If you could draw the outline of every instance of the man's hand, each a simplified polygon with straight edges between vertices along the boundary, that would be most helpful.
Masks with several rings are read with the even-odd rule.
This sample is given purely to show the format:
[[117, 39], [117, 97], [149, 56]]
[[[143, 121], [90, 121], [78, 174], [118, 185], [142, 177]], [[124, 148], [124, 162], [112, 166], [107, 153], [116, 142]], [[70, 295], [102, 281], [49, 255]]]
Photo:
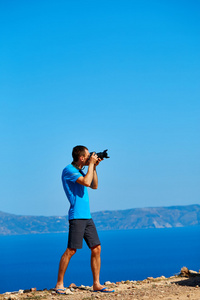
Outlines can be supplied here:
[[[90, 158], [89, 163], [91, 162], [94, 163], [95, 169], [97, 165], [98, 167], [99, 163], [104, 159], [99, 158], [95, 152], [93, 152]], [[95, 159], [95, 163], [94, 161]]]
[[98, 159], [98, 157], [96, 153], [94, 152], [93, 152], [89, 160], [89, 165], [91, 163], [95, 165], [97, 165], [99, 157]]
[[95, 165], [95, 167], [99, 165], [99, 163], [104, 159], [102, 159], [98, 157], [98, 159]]

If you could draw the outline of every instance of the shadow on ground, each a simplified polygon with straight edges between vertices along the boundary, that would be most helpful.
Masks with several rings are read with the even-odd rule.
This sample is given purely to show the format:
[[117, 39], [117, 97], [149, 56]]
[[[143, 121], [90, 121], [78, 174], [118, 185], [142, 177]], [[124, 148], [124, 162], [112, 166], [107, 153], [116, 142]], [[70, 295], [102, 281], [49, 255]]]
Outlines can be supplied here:
[[189, 286], [193, 287], [200, 286], [200, 276], [199, 274], [194, 276], [188, 277], [186, 280], [185, 278], [182, 280], [175, 283], [178, 285], [185, 286]]

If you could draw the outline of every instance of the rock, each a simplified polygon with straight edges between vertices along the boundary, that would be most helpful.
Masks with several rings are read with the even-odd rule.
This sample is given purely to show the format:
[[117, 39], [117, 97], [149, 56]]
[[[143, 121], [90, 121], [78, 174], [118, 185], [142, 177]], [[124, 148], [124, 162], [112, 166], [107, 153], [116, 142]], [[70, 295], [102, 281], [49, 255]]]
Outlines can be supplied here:
[[153, 279], [156, 281], [159, 281], [167, 278], [165, 276], [161, 276]]
[[12, 293], [10, 292], [5, 292], [4, 295], [10, 295]]
[[151, 280], [150, 281], [154, 279], [153, 277], [147, 277], [147, 280]]
[[189, 271], [187, 267], [183, 267], [181, 270], [180, 276], [187, 277], [189, 277]]
[[125, 284], [129, 284], [130, 282], [130, 280], [126, 280], [125, 283]]
[[191, 270], [189, 270], [189, 273], [192, 275], [197, 275], [198, 273], [198, 272]]
[[110, 285], [113, 284], [109, 281], [107, 281], [103, 284], [106, 285]]
[[22, 292], [25, 293], [29, 293], [30, 291], [30, 289], [26, 289]]
[[69, 288], [73, 288], [77, 287], [76, 284], [72, 283], [69, 285]]
[[31, 288], [30, 291], [33, 292], [37, 291], [37, 289], [35, 288]]
[[23, 294], [24, 290], [20, 289], [18, 292], [19, 294]]
[[65, 291], [66, 296], [67, 295], [73, 295], [73, 292], [68, 289]]

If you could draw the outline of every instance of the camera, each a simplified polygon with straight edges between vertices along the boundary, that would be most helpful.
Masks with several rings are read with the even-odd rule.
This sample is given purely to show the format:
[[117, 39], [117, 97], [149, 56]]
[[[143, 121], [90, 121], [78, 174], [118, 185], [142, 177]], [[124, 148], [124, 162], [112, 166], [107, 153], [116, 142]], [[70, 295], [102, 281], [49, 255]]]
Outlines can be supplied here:
[[[102, 159], [106, 158], [110, 158], [108, 155], [107, 151], [109, 150], [107, 149], [102, 152], [100, 152], [96, 153], [95, 151], [96, 156], [97, 154], [98, 158]], [[90, 157], [92, 154], [93, 153], [94, 153], [94, 151], [92, 152], [90, 152]]]

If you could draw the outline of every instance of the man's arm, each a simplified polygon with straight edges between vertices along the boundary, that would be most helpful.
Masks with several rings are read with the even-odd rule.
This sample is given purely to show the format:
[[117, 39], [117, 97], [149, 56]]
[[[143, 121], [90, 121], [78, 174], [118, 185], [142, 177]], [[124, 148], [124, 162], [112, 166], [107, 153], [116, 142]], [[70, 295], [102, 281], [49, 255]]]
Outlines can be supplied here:
[[91, 183], [90, 188], [95, 189], [99, 188], [98, 187], [98, 178], [96, 170], [96, 165], [94, 168], [93, 175], [93, 179]]
[[88, 171], [86, 175], [84, 176], [79, 177], [76, 181], [78, 183], [87, 187], [90, 187], [93, 179], [94, 168], [94, 164], [90, 163], [88, 167]]
[[90, 187], [93, 189], [97, 189], [98, 187], [98, 178], [96, 168], [99, 164], [102, 159], [98, 158], [98, 159], [95, 165], [94, 166], [93, 179]]
[[87, 187], [89, 187], [93, 189], [97, 189], [98, 185], [98, 178], [96, 170], [96, 166], [100, 163], [101, 159], [96, 156], [98, 155], [94, 154], [93, 154], [90, 159], [90, 162], [88, 167], [88, 171], [85, 177], [82, 176], [77, 179], [76, 182], [83, 185]]
[[[93, 153], [90, 158], [88, 168], [87, 174], [84, 176], [79, 177], [76, 181], [78, 183], [87, 187], [91, 187], [92, 185], [92, 181], [94, 180], [94, 173], [96, 173], [96, 171], [94, 171], [96, 167], [95, 165], [98, 164], [98, 158], [96, 154], [94, 153]], [[95, 180], [96, 183], [96, 179]], [[96, 178], [96, 175], [95, 177]]]

